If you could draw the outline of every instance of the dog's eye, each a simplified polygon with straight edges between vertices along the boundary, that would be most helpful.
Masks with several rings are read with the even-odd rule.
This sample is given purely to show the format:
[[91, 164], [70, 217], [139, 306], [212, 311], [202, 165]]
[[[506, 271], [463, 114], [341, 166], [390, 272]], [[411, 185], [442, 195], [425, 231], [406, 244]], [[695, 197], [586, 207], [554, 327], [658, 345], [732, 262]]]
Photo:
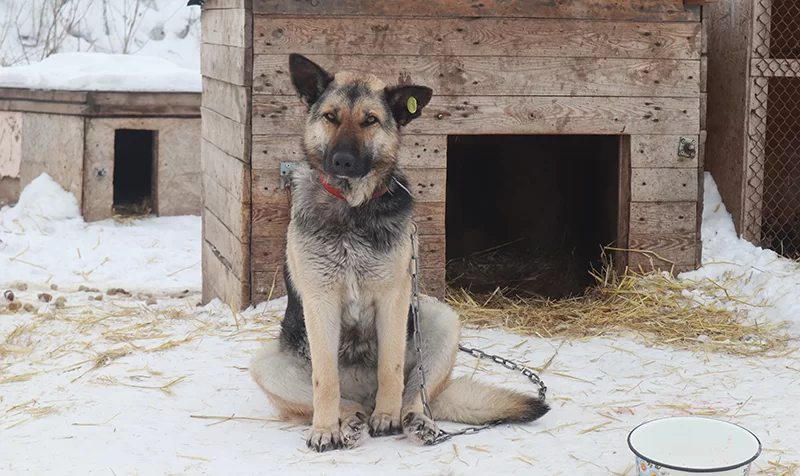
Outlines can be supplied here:
[[335, 114], [331, 112], [327, 112], [329, 113], [325, 113], [323, 117], [327, 120], [332, 123], [336, 123], [337, 118]]
[[367, 125], [372, 125], [378, 123], [378, 121], [377, 117], [373, 115], [370, 115], [365, 119], [364, 124]]

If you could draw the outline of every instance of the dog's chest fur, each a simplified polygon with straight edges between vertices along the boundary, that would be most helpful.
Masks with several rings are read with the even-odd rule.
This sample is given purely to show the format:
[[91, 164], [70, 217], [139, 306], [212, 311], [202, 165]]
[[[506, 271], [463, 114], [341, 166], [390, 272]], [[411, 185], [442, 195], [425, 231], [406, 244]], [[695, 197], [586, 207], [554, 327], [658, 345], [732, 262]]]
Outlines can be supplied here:
[[[317, 175], [310, 169], [302, 166], [294, 171], [292, 215], [289, 233], [290, 245], [302, 269], [306, 281], [323, 288], [339, 290], [341, 309], [340, 363], [344, 364], [377, 365], [376, 303], [381, 299], [381, 290], [394, 286], [398, 277], [398, 256], [405, 256], [403, 265], [407, 266], [407, 255], [411, 252], [408, 232], [413, 202], [407, 191], [398, 186], [390, 187], [388, 193], [358, 207], [350, 207], [347, 203], [332, 196], [320, 186]], [[405, 181], [399, 172], [396, 179]]]

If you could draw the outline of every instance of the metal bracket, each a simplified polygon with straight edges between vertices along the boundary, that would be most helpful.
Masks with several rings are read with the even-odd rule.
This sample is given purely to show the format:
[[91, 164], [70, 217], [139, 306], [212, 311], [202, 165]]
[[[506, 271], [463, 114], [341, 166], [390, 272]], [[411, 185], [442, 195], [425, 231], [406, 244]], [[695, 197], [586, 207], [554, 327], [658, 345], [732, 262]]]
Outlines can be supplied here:
[[281, 189], [288, 188], [291, 182], [291, 172], [297, 167], [297, 162], [280, 162], [280, 185]]
[[678, 149], [678, 155], [679, 157], [692, 159], [696, 157], [697, 153], [697, 138], [681, 137], [680, 138]]

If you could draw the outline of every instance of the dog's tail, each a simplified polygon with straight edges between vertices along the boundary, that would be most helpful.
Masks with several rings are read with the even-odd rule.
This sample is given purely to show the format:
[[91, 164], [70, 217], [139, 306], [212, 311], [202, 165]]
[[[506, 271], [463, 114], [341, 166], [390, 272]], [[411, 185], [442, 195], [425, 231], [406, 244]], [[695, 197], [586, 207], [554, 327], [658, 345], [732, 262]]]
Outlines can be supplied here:
[[461, 377], [451, 381], [448, 387], [433, 399], [431, 406], [434, 419], [476, 425], [498, 422], [511, 423], [531, 422], [545, 415], [550, 409], [549, 405], [535, 397], [507, 389], [492, 387], [465, 377]]

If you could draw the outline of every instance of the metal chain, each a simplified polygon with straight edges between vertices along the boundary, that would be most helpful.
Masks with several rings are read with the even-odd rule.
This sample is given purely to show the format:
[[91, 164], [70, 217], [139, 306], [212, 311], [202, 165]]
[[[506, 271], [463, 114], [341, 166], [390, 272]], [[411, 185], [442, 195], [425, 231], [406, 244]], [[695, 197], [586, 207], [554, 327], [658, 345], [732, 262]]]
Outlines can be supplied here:
[[[416, 223], [412, 221], [413, 229], [411, 236], [412, 254], [410, 264], [410, 273], [412, 281], [411, 306], [413, 325], [413, 339], [417, 354], [417, 371], [420, 378], [420, 394], [425, 415], [433, 421], [433, 414], [430, 406], [423, 364], [420, 324], [419, 264], [417, 240], [418, 228]], [[539, 400], [545, 402], [547, 388], [541, 378], [533, 372], [530, 368], [500, 356], [488, 353], [480, 349], [468, 347], [460, 344], [458, 349], [481, 360], [488, 358], [510, 370], [519, 371], [532, 382], [539, 387], [538, 396]], [[454, 432], [449, 432], [439, 429], [439, 433], [429, 445], [436, 445], [457, 436], [477, 433], [484, 430], [503, 424], [502, 420], [479, 426], [468, 427]]]

